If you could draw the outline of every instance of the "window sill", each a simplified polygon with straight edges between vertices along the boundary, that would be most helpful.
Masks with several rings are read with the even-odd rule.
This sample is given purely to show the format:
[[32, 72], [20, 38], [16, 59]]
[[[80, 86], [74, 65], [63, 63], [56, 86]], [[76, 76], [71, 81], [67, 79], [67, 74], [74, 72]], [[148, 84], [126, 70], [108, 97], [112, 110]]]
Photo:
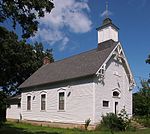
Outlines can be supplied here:
[[59, 110], [56, 112], [65, 112], [65, 110]]
[[46, 112], [46, 110], [40, 110], [40, 112]]
[[31, 110], [26, 110], [27, 112], [31, 112]]
[[120, 97], [114, 96], [112, 97], [115, 98], [120, 99]]
[[109, 109], [111, 107], [104, 107], [104, 106], [101, 108], [105, 109]]

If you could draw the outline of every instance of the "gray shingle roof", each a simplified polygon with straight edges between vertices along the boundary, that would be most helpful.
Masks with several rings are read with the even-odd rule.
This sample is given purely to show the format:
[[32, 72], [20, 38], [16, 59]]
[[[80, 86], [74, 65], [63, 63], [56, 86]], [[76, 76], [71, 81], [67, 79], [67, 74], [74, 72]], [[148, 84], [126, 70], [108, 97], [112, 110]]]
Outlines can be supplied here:
[[70, 57], [56, 62], [44, 65], [40, 68], [24, 82], [18, 87], [20, 88], [24, 88], [36, 86], [45, 84], [57, 82], [72, 79], [87, 76], [94, 75], [107, 58], [114, 48], [118, 43], [111, 40], [110, 40], [103, 43], [99, 44], [100, 47], [97, 48], [90, 51], [84, 52], [80, 54], [73, 56]]

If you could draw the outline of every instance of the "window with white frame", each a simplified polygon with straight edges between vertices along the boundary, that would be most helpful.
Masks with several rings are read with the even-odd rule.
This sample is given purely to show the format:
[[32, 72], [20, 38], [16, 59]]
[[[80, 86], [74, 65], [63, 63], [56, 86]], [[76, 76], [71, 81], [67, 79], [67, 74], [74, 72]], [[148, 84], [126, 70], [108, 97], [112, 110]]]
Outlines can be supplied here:
[[31, 96], [27, 96], [27, 110], [31, 110]]
[[64, 110], [65, 108], [65, 92], [59, 92], [59, 110]]
[[41, 110], [46, 110], [46, 94], [41, 94]]

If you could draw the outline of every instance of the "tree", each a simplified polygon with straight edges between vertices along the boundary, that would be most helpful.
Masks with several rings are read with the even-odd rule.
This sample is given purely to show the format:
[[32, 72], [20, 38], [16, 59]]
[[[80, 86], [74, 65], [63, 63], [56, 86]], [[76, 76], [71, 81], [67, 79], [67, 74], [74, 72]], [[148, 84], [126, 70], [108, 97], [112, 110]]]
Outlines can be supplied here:
[[6, 34], [0, 34], [0, 54], [1, 52], [0, 59], [0, 83], [0, 87], [2, 87], [3, 91], [8, 94], [11, 94], [16, 91], [18, 85], [19, 85], [26, 79], [42, 65], [42, 59], [46, 56], [48, 56], [51, 62], [53, 62], [52, 50], [50, 49], [49, 51], [48, 49], [44, 51], [42, 43], [37, 43], [37, 42], [33, 45], [27, 44], [23, 41], [18, 41], [18, 37], [17, 36], [14, 32], [10, 32], [5, 29], [6, 28], [0, 27], [0, 33], [1, 31]]
[[[148, 80], [142, 80], [141, 83], [142, 86], [139, 92], [133, 94], [133, 111], [135, 115], [146, 116], [150, 116], [150, 79]], [[150, 64], [150, 54], [146, 60], [146, 63]]]
[[42, 61], [45, 56], [49, 57], [50, 61], [51, 62], [55, 61], [53, 60], [52, 49], [48, 49], [44, 51], [44, 49], [42, 43], [37, 43], [37, 42], [33, 45], [28, 44], [24, 41], [19, 41], [17, 36], [14, 32], [10, 32], [5, 29], [6, 28], [0, 27], [0, 33], [2, 32], [4, 34], [0, 34], [0, 80], [0, 88], [2, 88], [0, 91], [0, 125], [4, 120], [5, 122], [6, 104], [6, 97], [16, 93], [19, 93], [19, 91], [17, 87], [34, 72], [41, 66], [42, 66], [43, 62]]
[[133, 96], [133, 110], [135, 115], [144, 116], [150, 116], [150, 86], [148, 82], [149, 81], [143, 81], [145, 80], [141, 81], [142, 88], [141, 88], [139, 92], [135, 93]]
[[[2, 90], [0, 89], [0, 115], [1, 115], [5, 116], [6, 104], [6, 96], [17, 92], [17, 86], [19, 85], [26, 79], [42, 65], [42, 61], [43, 57], [47, 56], [49, 57], [51, 62], [53, 62], [52, 50], [44, 50], [42, 43], [37, 43], [37, 42], [33, 45], [27, 44], [24, 40], [34, 35], [38, 28], [38, 23], [37, 19], [43, 17], [44, 17], [45, 13], [50, 13], [53, 8], [54, 8], [54, 3], [53, 5], [52, 0], [0, 0], [0, 25], [1, 23], [0, 30], [0, 83], [0, 87]], [[12, 32], [7, 30], [3, 25], [8, 19], [11, 23], [14, 30], [18, 24], [22, 29], [22, 37], [24, 41], [20, 40], [19, 42], [18, 37], [14, 32]], [[0, 118], [0, 122], [5, 120], [1, 118]]]
[[33, 35], [34, 35], [34, 32], [36, 32], [38, 28], [38, 23], [37, 18], [44, 17], [45, 13], [50, 13], [53, 8], [54, 8], [54, 3], [53, 5], [52, 0], [1, 0], [0, 3], [0, 23], [2, 23], [9, 19], [10, 20], [11, 20], [13, 28], [15, 29], [17, 23], [21, 26], [23, 34], [22, 37], [24, 38], [28, 38]]

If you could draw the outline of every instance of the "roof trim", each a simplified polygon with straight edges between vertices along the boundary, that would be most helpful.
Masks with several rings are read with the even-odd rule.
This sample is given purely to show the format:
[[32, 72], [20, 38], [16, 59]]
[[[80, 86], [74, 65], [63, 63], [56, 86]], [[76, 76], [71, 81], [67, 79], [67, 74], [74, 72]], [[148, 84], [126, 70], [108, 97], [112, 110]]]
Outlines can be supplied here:
[[122, 49], [122, 52], [124, 56], [125, 63], [130, 74], [128, 75], [132, 76], [134, 85], [135, 87], [135, 80], [132, 72], [129, 64], [127, 60], [127, 58], [124, 51], [122, 46], [120, 42], [119, 41], [119, 45]]

